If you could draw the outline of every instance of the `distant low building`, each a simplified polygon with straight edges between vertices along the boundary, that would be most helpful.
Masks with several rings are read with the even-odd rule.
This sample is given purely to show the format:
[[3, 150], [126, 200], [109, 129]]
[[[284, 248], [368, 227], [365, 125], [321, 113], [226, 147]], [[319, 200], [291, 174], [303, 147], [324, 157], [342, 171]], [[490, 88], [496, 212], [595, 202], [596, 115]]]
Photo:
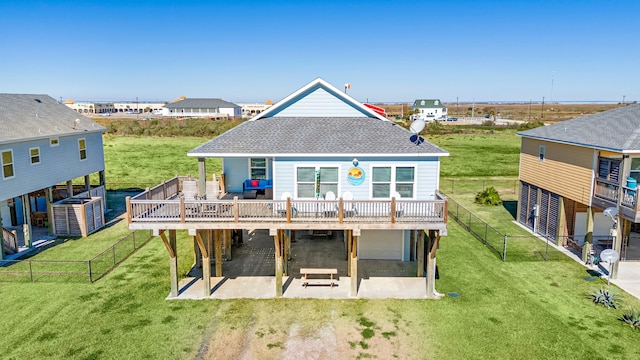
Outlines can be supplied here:
[[410, 108], [410, 110], [417, 110], [416, 114], [411, 115], [411, 120], [416, 120], [418, 119], [426, 121], [435, 121], [446, 120], [447, 116], [447, 107], [443, 105], [439, 99], [418, 99], [414, 101], [414, 104]]
[[193, 117], [204, 118], [238, 118], [242, 116], [242, 109], [239, 105], [217, 98], [185, 98], [183, 99], [164, 106], [162, 115], [164, 116], [180, 118], [189, 118]]
[[249, 118], [259, 114], [267, 109], [273, 105], [273, 102], [269, 101], [265, 103], [240, 104], [237, 104], [241, 107], [242, 117], [247, 118]]
[[72, 98], [64, 101], [65, 105], [70, 108], [81, 114], [86, 115], [96, 114], [109, 113], [115, 112], [114, 104], [112, 103], [83, 102], [75, 102]]

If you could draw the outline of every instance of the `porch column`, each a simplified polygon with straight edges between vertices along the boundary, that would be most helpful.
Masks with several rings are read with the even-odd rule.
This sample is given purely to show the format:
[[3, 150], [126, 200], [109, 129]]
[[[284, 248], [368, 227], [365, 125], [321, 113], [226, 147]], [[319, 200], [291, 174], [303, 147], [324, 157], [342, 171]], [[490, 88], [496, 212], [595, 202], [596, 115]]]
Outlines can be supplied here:
[[223, 234], [224, 256], [225, 261], [231, 261], [232, 259], [232, 242], [231, 231], [233, 230], [227, 229], [223, 230], [222, 229]]
[[31, 248], [32, 246], [32, 236], [31, 215], [31, 211], [30, 198], [28, 194], [26, 194], [21, 196], [22, 207], [23, 215], [23, 229], [25, 245], [26, 247]]
[[55, 232], [53, 221], [54, 220], [52, 204], [53, 202], [53, 187], [49, 187], [45, 189], [45, 194], [46, 206], [48, 225], [48, 231], [49, 235], [53, 235]]
[[206, 195], [206, 173], [205, 158], [198, 158], [198, 196], [202, 198]]
[[72, 197], [74, 195], [73, 191], [73, 187], [72, 180], [68, 180], [66, 183], [67, 195], [67, 197]]
[[424, 277], [424, 257], [425, 253], [424, 246], [424, 241], [425, 243], [424, 237], [425, 233], [424, 230], [418, 230], [417, 233], [417, 238], [418, 236], [417, 243], [417, 270], [416, 268], [417, 273], [416, 277]]
[[106, 171], [102, 170], [98, 172], [99, 176], [99, 184], [100, 186], [104, 186], [106, 185], [105, 176], [105, 172]]
[[615, 262], [612, 266], [611, 271], [611, 279], [617, 279], [618, 275], [619, 262], [622, 260], [622, 241], [626, 236], [627, 240], [630, 234], [631, 226], [631, 221], [619, 217], [619, 221], [620, 223], [618, 229], [618, 233], [614, 241], [613, 248], [619, 255], [619, 261]]
[[165, 231], [160, 232], [160, 236], [164, 243], [168, 251], [169, 255], [170, 272], [171, 290], [170, 297], [177, 297], [179, 293], [178, 282], [177, 265], [177, 251], [176, 234], [176, 230], [169, 230], [169, 238], [168, 240], [164, 232]]
[[590, 206], [587, 207], [586, 231], [583, 247], [582, 256], [582, 261], [586, 263], [592, 246], [593, 236], [594, 221], [594, 217], [593, 208]]
[[222, 263], [223, 237], [222, 230], [218, 229], [213, 230], [215, 246], [215, 277], [223, 277], [222, 270]]
[[284, 250], [283, 257], [284, 264], [283, 271], [284, 275], [289, 276], [289, 262], [291, 251], [291, 230], [283, 230], [282, 234], [283, 238], [283, 245]]
[[84, 177], [84, 181], [85, 191], [90, 191], [90, 175], [85, 175]]
[[357, 272], [358, 260], [357, 252], [358, 244], [358, 238], [360, 234], [360, 230], [347, 230], [352, 232], [352, 242], [350, 258], [351, 269], [350, 270], [351, 285], [350, 290], [350, 297], [357, 297], [358, 289], [358, 270]]
[[410, 230], [409, 234], [410, 242], [409, 261], [415, 261], [416, 259], [416, 238], [415, 240], [416, 235], [416, 231], [414, 230]]
[[[209, 297], [211, 289], [211, 266], [209, 250], [205, 244], [209, 242], [208, 235], [209, 235], [207, 230], [198, 230], [195, 237], [199, 248], [202, 254], [202, 268], [203, 288], [205, 297]], [[203, 234], [204, 236], [206, 239], [203, 238]]]
[[427, 262], [426, 293], [427, 298], [439, 298], [442, 296], [436, 292], [435, 287], [436, 257], [436, 253], [439, 243], [440, 238], [439, 231], [435, 230], [429, 230], [427, 246], [428, 254], [427, 258]]
[[352, 243], [352, 233], [349, 229], [344, 231], [344, 237], [345, 237], [347, 252], [346, 250], [347, 270], [347, 276], [351, 276], [351, 263], [350, 259]]
[[566, 212], [564, 204], [564, 198], [561, 196], [559, 196], [558, 211], [558, 223], [556, 235], [556, 246], [562, 246], [566, 244], [566, 240], [568, 232], [566, 221]]
[[276, 293], [276, 297], [282, 297], [283, 291], [283, 245], [281, 241], [282, 236], [281, 233], [284, 230], [275, 229], [271, 229], [270, 233], [274, 238], [274, 242], [275, 252], [274, 250], [275, 257], [275, 261]]
[[196, 237], [196, 236], [193, 237], [194, 255], [194, 262], [193, 267], [196, 268], [202, 268], [202, 254], [199, 247]]
[[619, 265], [622, 255], [621, 250], [624, 237], [631, 230], [627, 230], [630, 226], [630, 221], [622, 218], [621, 209], [622, 200], [624, 196], [624, 191], [623, 186], [626, 185], [626, 181], [627, 177], [630, 172], [631, 162], [628, 154], [623, 154], [621, 166], [621, 172], [619, 173], [625, 176], [619, 176], [617, 206], [618, 214], [617, 219], [618, 219], [616, 236], [613, 239], [613, 244], [612, 249], [616, 251], [619, 255], [619, 260], [612, 265], [610, 278], [615, 279], [617, 278]]

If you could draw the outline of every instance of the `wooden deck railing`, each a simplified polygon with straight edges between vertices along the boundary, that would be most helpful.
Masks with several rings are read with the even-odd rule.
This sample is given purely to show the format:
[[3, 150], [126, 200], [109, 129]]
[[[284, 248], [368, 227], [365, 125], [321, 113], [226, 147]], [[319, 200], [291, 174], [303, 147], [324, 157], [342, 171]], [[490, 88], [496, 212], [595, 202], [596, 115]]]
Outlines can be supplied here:
[[[617, 203], [619, 194], [619, 185], [612, 182], [600, 179], [596, 179], [594, 194], [597, 197], [609, 201], [613, 203]], [[621, 205], [631, 209], [637, 212], [640, 211], [637, 200], [638, 196], [637, 190], [624, 186], [622, 188], [622, 194]]]
[[445, 198], [430, 201], [422, 200], [339, 200], [240, 200], [236, 197], [232, 200], [186, 200], [182, 198], [171, 200], [146, 200], [137, 198], [127, 198], [127, 216], [129, 223], [142, 222], [180, 222], [184, 223], [199, 222], [278, 222], [301, 223], [375, 223], [379, 222], [394, 223], [447, 223], [447, 203]]
[[12, 231], [2, 227], [3, 236], [4, 250], [5, 254], [16, 254], [19, 250], [17, 235], [16, 231]]

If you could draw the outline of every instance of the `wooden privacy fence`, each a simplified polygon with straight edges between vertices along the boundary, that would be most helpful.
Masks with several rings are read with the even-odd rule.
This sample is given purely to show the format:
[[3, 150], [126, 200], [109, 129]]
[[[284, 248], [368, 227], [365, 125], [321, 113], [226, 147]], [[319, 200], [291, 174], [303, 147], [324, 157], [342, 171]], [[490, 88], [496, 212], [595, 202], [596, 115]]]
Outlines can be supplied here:
[[21, 282], [25, 281], [36, 282], [95, 282], [104, 276], [132, 254], [147, 243], [152, 237], [151, 231], [133, 231], [96, 256], [88, 260], [4, 260], [0, 261], [0, 281], [12, 281]]

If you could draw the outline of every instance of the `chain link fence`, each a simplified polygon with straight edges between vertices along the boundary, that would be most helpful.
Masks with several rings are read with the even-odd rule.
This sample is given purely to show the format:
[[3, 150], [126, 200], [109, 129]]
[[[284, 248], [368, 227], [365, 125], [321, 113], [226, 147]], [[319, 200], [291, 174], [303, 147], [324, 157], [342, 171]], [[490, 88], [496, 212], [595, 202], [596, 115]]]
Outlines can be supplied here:
[[138, 230], [130, 233], [93, 258], [88, 260], [0, 260], [0, 281], [20, 282], [95, 282], [104, 276], [132, 254], [147, 243], [152, 237], [151, 231], [142, 231]]

